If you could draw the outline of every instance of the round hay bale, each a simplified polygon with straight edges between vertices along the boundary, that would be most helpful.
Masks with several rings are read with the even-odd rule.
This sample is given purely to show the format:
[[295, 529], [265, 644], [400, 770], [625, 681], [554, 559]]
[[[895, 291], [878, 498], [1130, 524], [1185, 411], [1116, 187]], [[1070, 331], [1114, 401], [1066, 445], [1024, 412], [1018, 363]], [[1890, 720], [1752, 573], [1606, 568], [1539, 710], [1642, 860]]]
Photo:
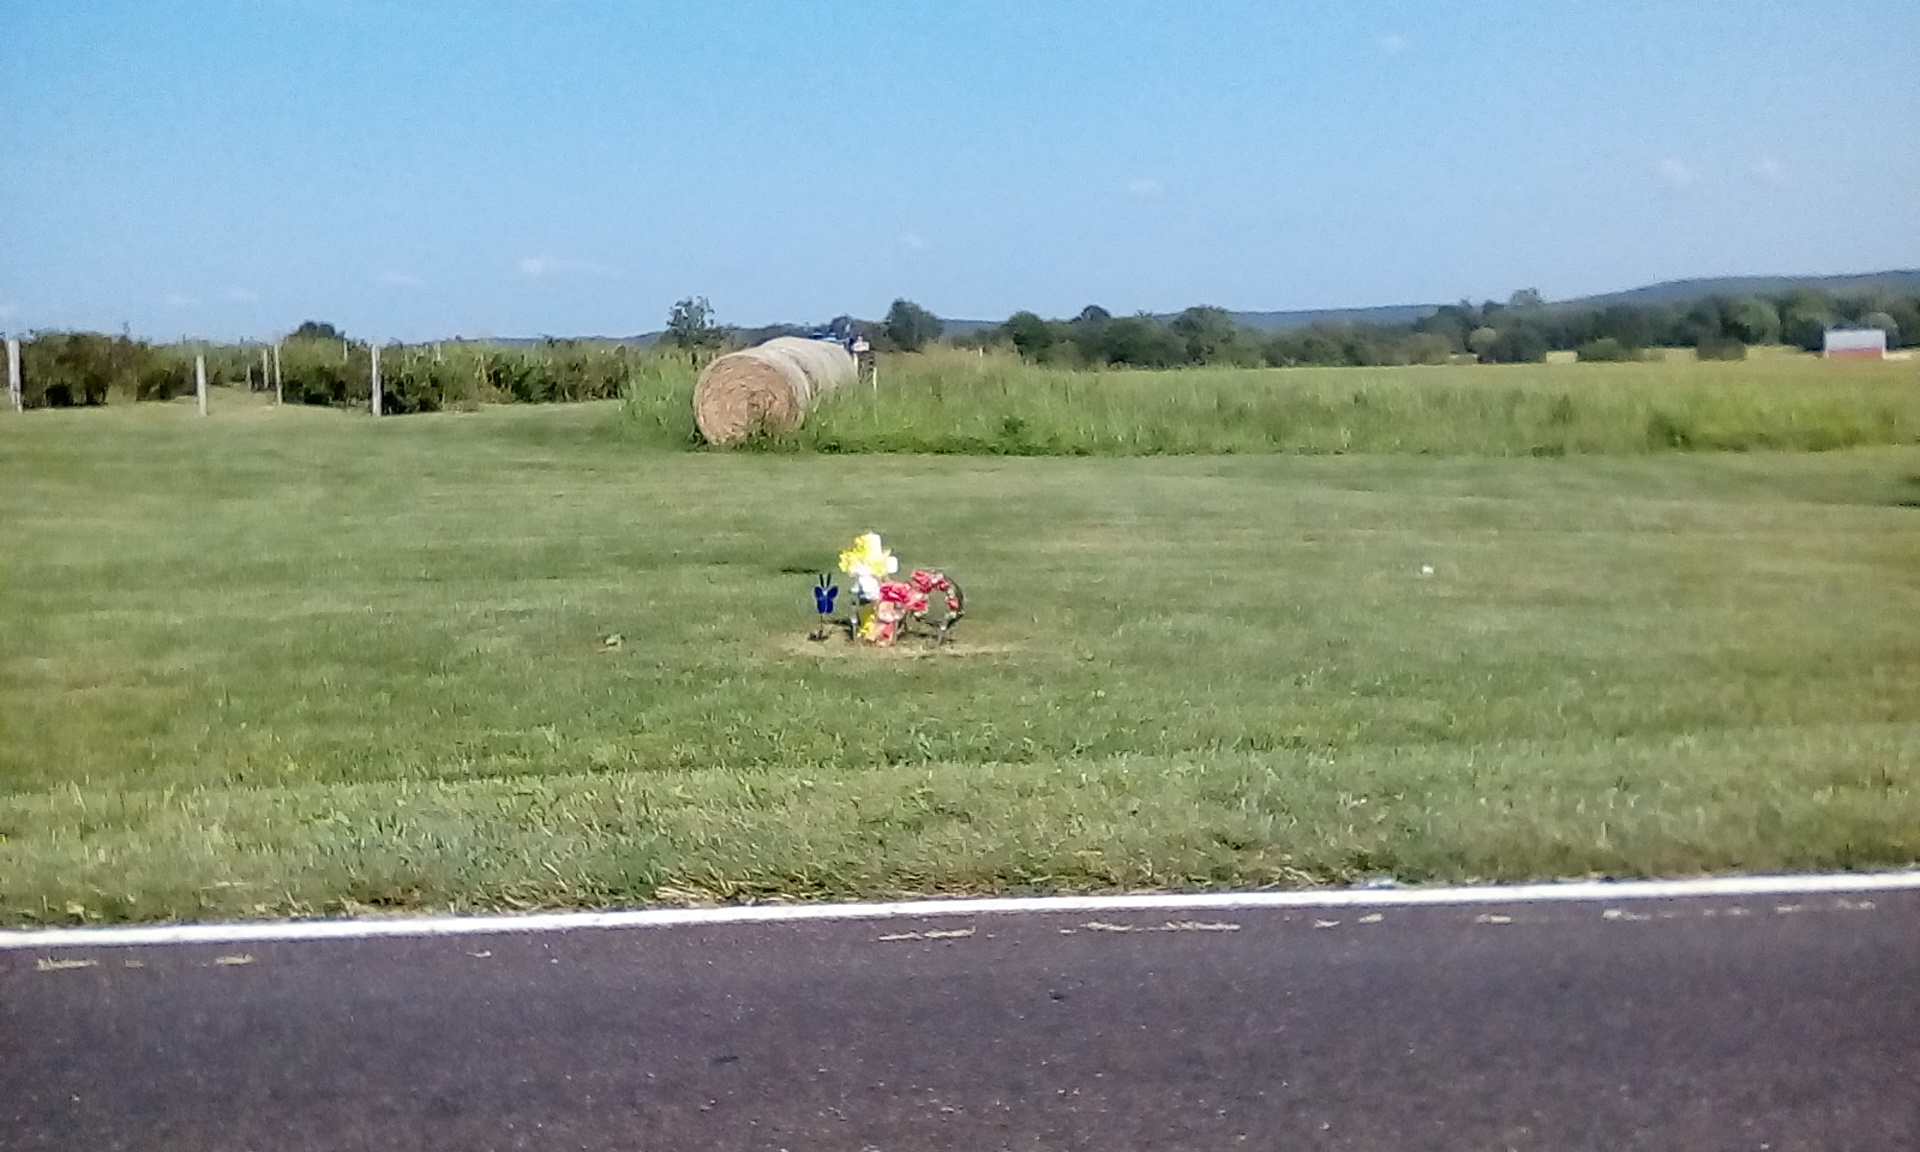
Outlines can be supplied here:
[[699, 431], [709, 443], [724, 444], [739, 440], [762, 428], [789, 429], [800, 426], [808, 409], [819, 398], [855, 376], [855, 359], [839, 343], [795, 337], [779, 337], [757, 346], [724, 355], [712, 361], [700, 375], [693, 394], [694, 414]]

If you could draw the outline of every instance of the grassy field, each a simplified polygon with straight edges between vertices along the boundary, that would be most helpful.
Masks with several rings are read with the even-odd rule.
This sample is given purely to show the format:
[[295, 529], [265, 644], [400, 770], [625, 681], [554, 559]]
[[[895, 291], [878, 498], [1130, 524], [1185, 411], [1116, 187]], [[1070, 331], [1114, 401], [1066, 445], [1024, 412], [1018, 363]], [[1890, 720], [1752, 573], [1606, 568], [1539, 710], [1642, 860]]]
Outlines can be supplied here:
[[[1819, 450], [1920, 441], [1920, 396], [1914, 364], [1898, 362], [1826, 363], [1794, 351], [1761, 350], [1749, 361], [1695, 363], [1691, 358], [1629, 363], [1389, 368], [1215, 369], [1092, 372], [1030, 366], [1006, 354], [980, 356], [958, 351], [891, 359], [882, 366], [887, 384], [876, 392], [853, 387], [835, 394], [796, 432], [767, 437], [759, 446], [774, 450], [1018, 455], [1323, 454], [1339, 453], [1514, 456], [1617, 455], [1679, 450]], [[662, 375], [634, 395], [634, 422], [668, 443], [692, 436], [683, 383]]]
[[[1920, 448], [1912, 443], [1817, 453], [1650, 452], [1609, 455], [1206, 455], [1127, 459], [660, 451], [645, 400], [374, 420], [333, 410], [259, 408], [223, 394], [206, 422], [178, 404], [0, 417], [0, 921], [18, 923], [916, 893], [1312, 884], [1390, 873], [1408, 881], [1895, 865], [1920, 859]], [[971, 612], [951, 650], [878, 652], [809, 643], [811, 575], [869, 526], [911, 563], [943, 566], [967, 583]], [[1913, 419], [1888, 377], [1857, 375], [1854, 419]], [[1311, 374], [1328, 395], [1404, 387], [1392, 377]], [[1561, 387], [1558, 367], [1491, 377], [1524, 393]], [[858, 398], [831, 420], [865, 420]]]

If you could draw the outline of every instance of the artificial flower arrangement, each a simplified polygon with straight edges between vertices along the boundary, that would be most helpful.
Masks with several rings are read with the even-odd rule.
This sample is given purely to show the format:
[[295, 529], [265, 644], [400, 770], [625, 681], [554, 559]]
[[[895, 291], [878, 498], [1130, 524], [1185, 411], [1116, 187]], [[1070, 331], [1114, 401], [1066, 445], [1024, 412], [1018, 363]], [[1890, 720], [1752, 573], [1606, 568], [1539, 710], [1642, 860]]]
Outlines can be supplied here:
[[[945, 642], [963, 614], [964, 598], [959, 585], [940, 571], [913, 570], [905, 581], [891, 579], [899, 571], [899, 562], [885, 546], [879, 533], [869, 532], [854, 538], [853, 546], [839, 555], [839, 570], [852, 578], [852, 596], [845, 618], [835, 618], [835, 603], [839, 590], [829, 574], [820, 575], [813, 591], [821, 625], [811, 638], [825, 641], [838, 629], [851, 638], [883, 647], [890, 646], [903, 634], [922, 634], [936, 643]], [[930, 618], [936, 592], [943, 594], [944, 611]]]

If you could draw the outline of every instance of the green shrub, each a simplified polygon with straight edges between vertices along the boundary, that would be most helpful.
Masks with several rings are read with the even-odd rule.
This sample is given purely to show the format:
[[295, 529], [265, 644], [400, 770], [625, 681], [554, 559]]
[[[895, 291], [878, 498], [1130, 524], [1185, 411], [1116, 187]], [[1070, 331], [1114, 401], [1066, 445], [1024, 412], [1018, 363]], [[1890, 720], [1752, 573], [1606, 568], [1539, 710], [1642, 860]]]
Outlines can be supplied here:
[[1739, 339], [1729, 336], [1703, 336], [1696, 346], [1696, 357], [1701, 360], [1734, 361], [1745, 360], [1749, 351], [1747, 345]]
[[1629, 348], [1613, 337], [1602, 337], [1583, 344], [1576, 349], [1576, 356], [1579, 361], [1588, 362], [1627, 362], [1637, 360], [1641, 358], [1637, 351]]
[[370, 366], [365, 350], [343, 342], [314, 339], [290, 339], [282, 345], [282, 395], [285, 402], [324, 406], [342, 406], [352, 403], [366, 403], [370, 398], [369, 376]]
[[195, 383], [191, 367], [180, 359], [154, 356], [139, 374], [134, 391], [136, 401], [153, 401], [164, 402], [195, 391]]
[[141, 378], [153, 363], [153, 348], [124, 336], [114, 337], [88, 332], [35, 332], [21, 343], [22, 401], [27, 408], [105, 405], [113, 391], [136, 395]]
[[1694, 446], [1694, 434], [1689, 422], [1685, 417], [1663, 410], [1656, 410], [1647, 418], [1646, 433], [1648, 448], [1686, 450]]
[[382, 369], [382, 409], [384, 413], [397, 414], [439, 411], [448, 406], [448, 397], [454, 380], [443, 364], [437, 364], [430, 358], [402, 355], [391, 357], [383, 350]]
[[[385, 345], [381, 350], [382, 411], [395, 414], [438, 411], [490, 402], [539, 403], [616, 399], [623, 395], [637, 364], [650, 355], [621, 345], [605, 346], [573, 341], [546, 341], [526, 347], [462, 342], [428, 345]], [[287, 402], [357, 407], [369, 404], [371, 364], [367, 346], [333, 340], [289, 339], [282, 348], [284, 395]]]

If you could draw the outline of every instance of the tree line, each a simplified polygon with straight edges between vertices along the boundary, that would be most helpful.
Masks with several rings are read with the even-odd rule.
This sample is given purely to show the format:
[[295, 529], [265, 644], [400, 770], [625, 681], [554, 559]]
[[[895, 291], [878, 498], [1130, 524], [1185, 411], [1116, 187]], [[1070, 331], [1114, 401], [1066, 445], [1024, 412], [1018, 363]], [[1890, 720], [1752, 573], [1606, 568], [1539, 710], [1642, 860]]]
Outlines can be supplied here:
[[955, 341], [965, 346], [1008, 346], [1030, 361], [1067, 366], [1165, 368], [1194, 365], [1257, 366], [1367, 366], [1446, 363], [1469, 359], [1484, 363], [1539, 363], [1552, 351], [1572, 351], [1583, 361], [1637, 360], [1653, 349], [1690, 348], [1706, 359], [1739, 359], [1751, 345], [1785, 344], [1816, 352], [1826, 329], [1839, 326], [1878, 327], [1887, 333], [1889, 348], [1920, 343], [1920, 294], [1841, 297], [1807, 286], [1772, 296], [1712, 296], [1680, 304], [1548, 304], [1531, 288], [1515, 292], [1505, 301], [1451, 303], [1408, 325], [1324, 321], [1274, 333], [1239, 324], [1224, 308], [1197, 305], [1166, 319], [1146, 314], [1118, 317], [1094, 304], [1070, 319], [1046, 319], [1028, 310]]
[[748, 347], [781, 336], [841, 338], [859, 336], [880, 352], [918, 351], [942, 338], [945, 324], [931, 312], [913, 301], [896, 298], [883, 319], [875, 323], [843, 314], [819, 326], [780, 324], [758, 327], [731, 327], [716, 323], [712, 306], [705, 296], [689, 296], [674, 303], [659, 339], [663, 344], [696, 353], [711, 353], [733, 348]]
[[[1543, 361], [1549, 352], [1572, 352], [1583, 361], [1635, 361], [1658, 349], [1692, 349], [1703, 359], [1743, 359], [1749, 346], [1783, 344], [1817, 352], [1829, 327], [1878, 327], [1886, 333], [1888, 348], [1920, 344], [1920, 292], [1837, 295], [1806, 285], [1773, 295], [1713, 295], [1677, 303], [1547, 303], [1536, 289], [1518, 289], [1507, 300], [1451, 303], [1412, 323], [1318, 322], [1276, 332], [1244, 325], [1222, 307], [1194, 306], [1168, 318], [1143, 313], [1120, 317], [1095, 304], [1069, 319], [1046, 319], [1029, 310], [948, 340], [957, 347], [1007, 347], [1033, 362], [1075, 367], [1288, 366], [1375, 366], [1458, 362], [1523, 363]], [[883, 319], [874, 323], [842, 315], [823, 328], [788, 325], [736, 329], [716, 325], [705, 297], [690, 297], [675, 304], [662, 338], [669, 346], [714, 351], [754, 344], [776, 336], [856, 332], [882, 351], [917, 351], [942, 339], [945, 326], [936, 315], [911, 300], [896, 299]]]
[[[1533, 289], [1518, 290], [1505, 301], [1448, 304], [1409, 324], [1320, 322], [1276, 332], [1247, 327], [1219, 306], [1194, 306], [1166, 319], [1146, 314], [1119, 316], [1092, 304], [1070, 319], [1046, 319], [1029, 310], [951, 339], [937, 315], [911, 300], [897, 298], [879, 322], [840, 316], [822, 326], [777, 325], [742, 329], [719, 325], [705, 297], [688, 297], [673, 304], [660, 342], [699, 359], [781, 335], [863, 337], [878, 351], [918, 351], [943, 340], [958, 346], [1009, 348], [1031, 362], [1077, 367], [1326, 366], [1540, 362], [1551, 351], [1573, 351], [1581, 361], [1635, 360], [1655, 349], [1692, 348], [1703, 359], [1739, 359], [1751, 345], [1784, 344], [1816, 352], [1828, 327], [1878, 327], [1890, 348], [1920, 345], [1920, 293], [1836, 295], [1808, 285], [1772, 295], [1716, 295], [1676, 304], [1549, 304]], [[483, 401], [559, 401], [615, 397], [645, 356], [623, 343], [548, 339], [518, 347], [460, 342], [400, 347], [383, 357], [383, 390], [389, 411], [425, 411]], [[193, 356], [204, 355], [211, 382], [267, 388], [264, 345], [164, 345], [90, 332], [33, 332], [22, 343], [24, 399], [29, 407], [103, 404], [111, 394], [137, 400], [167, 400], [193, 391]], [[282, 343], [281, 374], [288, 402], [345, 405], [367, 400], [371, 350], [329, 324], [308, 320]]]

